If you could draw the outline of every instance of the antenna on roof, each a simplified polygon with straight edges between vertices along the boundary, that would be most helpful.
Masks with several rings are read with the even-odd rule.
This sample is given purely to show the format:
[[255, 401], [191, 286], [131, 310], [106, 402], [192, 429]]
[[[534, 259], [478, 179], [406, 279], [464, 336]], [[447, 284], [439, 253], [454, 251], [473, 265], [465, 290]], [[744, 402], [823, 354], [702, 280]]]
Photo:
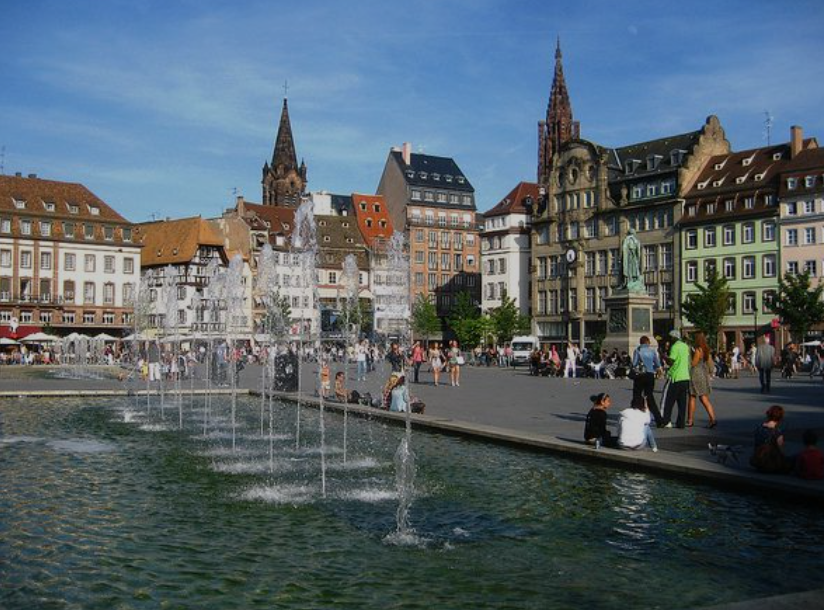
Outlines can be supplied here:
[[764, 136], [767, 142], [768, 147], [771, 142], [771, 132], [773, 125], [774, 121], [773, 117], [767, 109], [764, 112], [765, 117], [764, 124], [765, 125]]

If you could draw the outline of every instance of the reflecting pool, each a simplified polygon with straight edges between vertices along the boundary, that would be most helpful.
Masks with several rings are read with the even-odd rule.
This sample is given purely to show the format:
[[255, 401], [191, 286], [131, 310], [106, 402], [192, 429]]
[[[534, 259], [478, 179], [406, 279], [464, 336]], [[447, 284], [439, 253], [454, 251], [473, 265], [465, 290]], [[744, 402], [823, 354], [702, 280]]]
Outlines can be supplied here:
[[301, 417], [301, 447], [294, 447], [294, 405], [276, 405], [272, 440], [260, 436], [260, 399], [238, 398], [238, 448], [232, 452], [228, 399], [213, 398], [204, 436], [204, 400], [185, 397], [186, 431], [177, 431], [177, 413], [150, 419], [136, 399], [23, 399], [0, 401], [0, 607], [5, 608], [428, 608], [688, 608], [814, 588], [824, 567], [821, 549], [824, 533], [820, 509], [680, 482], [460, 439], [416, 432], [413, 445], [418, 469], [410, 521], [415, 535], [402, 540], [393, 537], [398, 502], [393, 458], [404, 428], [356, 418], [349, 420], [347, 461], [343, 461], [340, 419], [326, 413], [327, 496], [320, 495], [320, 454], [317, 411], [308, 408]]

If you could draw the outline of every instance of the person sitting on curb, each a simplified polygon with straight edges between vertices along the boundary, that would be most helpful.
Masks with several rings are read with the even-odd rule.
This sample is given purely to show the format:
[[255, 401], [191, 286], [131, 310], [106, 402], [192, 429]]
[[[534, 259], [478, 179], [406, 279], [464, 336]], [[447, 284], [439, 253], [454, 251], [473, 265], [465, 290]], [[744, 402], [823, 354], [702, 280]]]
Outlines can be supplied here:
[[620, 412], [618, 446], [624, 449], [637, 450], [648, 446], [653, 452], [657, 452], [657, 445], [650, 425], [651, 417], [643, 398], [639, 397], [632, 400], [631, 407]]
[[824, 479], [824, 454], [817, 448], [818, 436], [814, 431], [809, 429], [804, 432], [802, 438], [805, 448], [796, 458], [795, 465], [795, 474], [802, 479], [813, 480], [817, 480]]
[[793, 467], [792, 461], [784, 454], [784, 434], [781, 424], [784, 417], [784, 410], [781, 406], [773, 405], [766, 412], [766, 420], [756, 427], [754, 434], [754, 452], [750, 460], [750, 465], [760, 472], [767, 474], [786, 474], [792, 471]]
[[590, 396], [593, 405], [587, 415], [584, 432], [584, 439], [587, 444], [598, 446], [598, 442], [605, 447], [617, 447], [616, 440], [607, 427], [607, 410], [611, 405], [611, 399], [609, 394], [603, 393]]
[[408, 411], [408, 396], [405, 385], [405, 378], [403, 374], [400, 374], [397, 379], [395, 384], [391, 391], [390, 411], [397, 412], [404, 412]]
[[351, 401], [351, 393], [345, 388], [345, 376], [343, 371], [340, 371], [335, 374], [334, 391], [334, 395], [329, 399], [336, 402], [347, 403]]

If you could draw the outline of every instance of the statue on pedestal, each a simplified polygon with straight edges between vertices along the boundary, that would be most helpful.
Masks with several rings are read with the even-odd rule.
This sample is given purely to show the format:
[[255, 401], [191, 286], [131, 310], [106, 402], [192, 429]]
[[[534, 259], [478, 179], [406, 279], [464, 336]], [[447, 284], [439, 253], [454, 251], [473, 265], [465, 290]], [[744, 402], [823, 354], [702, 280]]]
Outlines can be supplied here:
[[623, 241], [621, 250], [622, 254], [622, 280], [621, 289], [625, 290], [629, 293], [646, 294], [646, 289], [641, 272], [641, 247], [634, 228], [630, 228], [628, 234]]

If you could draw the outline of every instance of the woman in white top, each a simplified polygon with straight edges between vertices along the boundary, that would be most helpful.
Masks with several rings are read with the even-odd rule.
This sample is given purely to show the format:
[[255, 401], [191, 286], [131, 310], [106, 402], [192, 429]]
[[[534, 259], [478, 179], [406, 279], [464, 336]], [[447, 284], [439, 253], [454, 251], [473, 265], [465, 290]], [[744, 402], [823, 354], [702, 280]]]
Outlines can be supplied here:
[[442, 353], [439, 343], [435, 343], [433, 347], [430, 350], [430, 366], [431, 366], [434, 378], [434, 385], [437, 387], [439, 383], [440, 374], [443, 367]]
[[649, 446], [653, 452], [657, 452], [657, 445], [650, 425], [651, 417], [643, 397], [633, 398], [630, 408], [623, 410], [620, 414], [618, 444], [620, 448], [635, 450]]

